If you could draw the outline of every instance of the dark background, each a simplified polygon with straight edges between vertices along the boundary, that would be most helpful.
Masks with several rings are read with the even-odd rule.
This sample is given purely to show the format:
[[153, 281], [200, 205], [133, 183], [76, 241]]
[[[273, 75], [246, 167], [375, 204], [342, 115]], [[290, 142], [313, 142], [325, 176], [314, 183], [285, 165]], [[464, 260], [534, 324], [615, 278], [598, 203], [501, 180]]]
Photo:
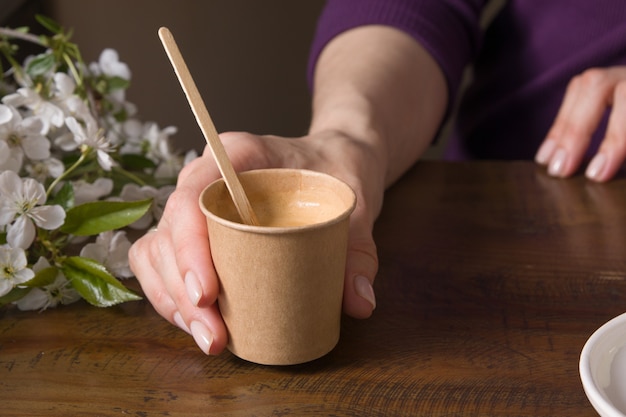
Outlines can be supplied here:
[[128, 64], [132, 72], [131, 86], [127, 93], [128, 100], [137, 104], [141, 121], [155, 121], [162, 127], [173, 125], [180, 129], [174, 138], [175, 147], [203, 149], [204, 140], [159, 40], [157, 33], [159, 27], [166, 26], [172, 31], [212, 117], [218, 131], [240, 130], [263, 134], [269, 133], [287, 136], [299, 136], [307, 132], [310, 112], [310, 96], [306, 80], [306, 68], [309, 48], [323, 0], [294, 1], [290, 0], [217, 0], [211, 1], [189, 0], [30, 0], [0, 0], [0, 18], [5, 26], [27, 25], [40, 30], [33, 17], [37, 13], [43, 13], [74, 31], [73, 39], [79, 46], [86, 62], [96, 61], [103, 48], [116, 48], [122, 61]]

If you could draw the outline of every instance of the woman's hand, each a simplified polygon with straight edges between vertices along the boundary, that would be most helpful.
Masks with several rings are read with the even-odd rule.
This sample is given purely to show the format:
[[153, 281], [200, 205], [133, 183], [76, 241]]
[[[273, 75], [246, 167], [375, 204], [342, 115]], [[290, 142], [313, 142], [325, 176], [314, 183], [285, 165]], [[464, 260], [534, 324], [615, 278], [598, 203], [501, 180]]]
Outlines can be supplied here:
[[598, 69], [590, 69], [572, 79], [567, 89], [563, 102], [555, 120], [546, 138], [536, 154], [536, 162], [546, 165], [550, 174], [559, 177], [571, 176], [581, 164], [586, 150], [589, 146], [592, 135], [596, 130], [606, 110], [611, 108], [606, 134], [598, 151], [589, 164], [586, 170], [586, 177], [599, 182], [610, 180], [621, 167], [626, 157], [626, 66]]
[[[385, 188], [399, 178], [421, 155], [436, 134], [447, 106], [447, 86], [442, 72], [433, 57], [411, 37], [395, 29], [381, 26], [367, 26], [345, 32], [336, 37], [325, 47], [318, 60], [314, 77], [312, 118], [309, 135], [295, 139], [237, 133], [220, 135], [236, 171], [266, 168], [303, 168], [327, 173], [344, 181], [355, 190], [357, 205], [350, 218], [350, 229], [344, 287], [343, 309], [348, 315], [359, 318], [369, 317], [376, 305], [372, 284], [379, 265], [372, 235], [373, 224], [380, 211]], [[198, 198], [203, 188], [220, 176], [209, 152], [203, 156], [190, 164], [181, 172], [176, 190], [170, 198], [156, 232], [149, 233], [134, 244], [130, 252], [131, 266], [147, 297], [162, 316], [191, 334], [205, 353], [218, 354], [227, 344], [227, 333], [216, 303], [219, 284], [212, 262], [205, 219], [198, 206]]]
[[[206, 185], [221, 177], [209, 151], [205, 151], [204, 155], [186, 166], [179, 177], [176, 189], [169, 199], [156, 231], [149, 232], [132, 246], [129, 255], [131, 267], [138, 279], [146, 296], [160, 315], [193, 336], [199, 347], [207, 354], [218, 354], [227, 344], [227, 333], [216, 302], [219, 289], [218, 279], [212, 263], [205, 218], [198, 206], [199, 195]], [[381, 206], [384, 187], [382, 180], [376, 178], [375, 159], [367, 147], [337, 132], [321, 132], [312, 136], [296, 139], [288, 139], [271, 136], [258, 136], [242, 133], [222, 134], [221, 138], [237, 171], [263, 168], [280, 167], [303, 168], [325, 172], [342, 179], [354, 189], [357, 195], [357, 207], [351, 217], [349, 248], [345, 278], [344, 311], [349, 315], [360, 318], [368, 317], [376, 306], [372, 285], [378, 266], [375, 246], [371, 234], [374, 220]]]

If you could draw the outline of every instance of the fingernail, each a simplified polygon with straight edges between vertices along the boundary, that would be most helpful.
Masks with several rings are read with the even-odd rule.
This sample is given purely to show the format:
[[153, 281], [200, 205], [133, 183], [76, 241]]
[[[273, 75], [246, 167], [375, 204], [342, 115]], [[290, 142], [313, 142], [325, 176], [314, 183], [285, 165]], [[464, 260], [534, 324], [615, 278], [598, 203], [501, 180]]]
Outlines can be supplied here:
[[372, 305], [372, 309], [376, 309], [376, 303], [375, 294], [372, 286], [367, 278], [363, 276], [357, 276], [354, 280], [355, 291], [357, 295], [358, 295], [367, 301]]
[[198, 279], [196, 275], [192, 271], [188, 271], [185, 276], [184, 282], [185, 284], [187, 293], [193, 305], [198, 306], [198, 304], [202, 295], [202, 288]]
[[594, 157], [588, 166], [586, 172], [586, 176], [590, 179], [594, 180], [598, 180], [603, 170], [606, 163], [607, 158], [605, 154], [599, 153]]
[[564, 169], [567, 156], [567, 152], [561, 148], [556, 150], [550, 162], [548, 169], [549, 174], [556, 176], [561, 176]]
[[189, 334], [191, 334], [190, 330], [182, 318], [182, 317], [178, 311], [174, 314], [173, 319], [177, 326]]
[[556, 142], [551, 139], [547, 139], [541, 146], [535, 157], [535, 161], [540, 164], [545, 165], [547, 164], [549, 160], [553, 153], [556, 146]]
[[205, 354], [209, 355], [210, 350], [213, 340], [213, 336], [207, 327], [200, 322], [196, 321], [193, 321], [190, 326], [192, 335], [196, 343], [199, 347]]

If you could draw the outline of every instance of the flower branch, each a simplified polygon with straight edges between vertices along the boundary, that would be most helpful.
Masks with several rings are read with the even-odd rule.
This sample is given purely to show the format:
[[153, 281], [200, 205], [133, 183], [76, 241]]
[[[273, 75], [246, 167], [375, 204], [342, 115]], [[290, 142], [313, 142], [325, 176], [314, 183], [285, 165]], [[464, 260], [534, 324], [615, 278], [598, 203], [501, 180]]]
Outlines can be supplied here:
[[[136, 107], [126, 100], [125, 93], [130, 84], [131, 72], [114, 49], [104, 49], [97, 62], [84, 63], [78, 46], [71, 42], [71, 33], [47, 18], [38, 15], [37, 19], [49, 35], [35, 35], [27, 29], [0, 28], [0, 51], [10, 66], [10, 70], [3, 73], [3, 83], [11, 88], [0, 93], [0, 306], [15, 305], [21, 309], [44, 309], [82, 299], [97, 306], [108, 306], [140, 298], [123, 284], [122, 280], [132, 276], [127, 259], [130, 242], [126, 234], [128, 229], [145, 230], [155, 224], [174, 186], [176, 176], [185, 163], [196, 156], [193, 152], [182, 155], [172, 150], [169, 137], [177, 132], [174, 127], [159, 128], [155, 122], [143, 122], [136, 117]], [[15, 41], [25, 41], [42, 47], [41, 53], [27, 57], [21, 65], [16, 58], [19, 47]]]
[[30, 43], [42, 46], [46, 46], [39, 37], [19, 29], [13, 29], [4, 27], [0, 27], [0, 37], [15, 39], [19, 39]]

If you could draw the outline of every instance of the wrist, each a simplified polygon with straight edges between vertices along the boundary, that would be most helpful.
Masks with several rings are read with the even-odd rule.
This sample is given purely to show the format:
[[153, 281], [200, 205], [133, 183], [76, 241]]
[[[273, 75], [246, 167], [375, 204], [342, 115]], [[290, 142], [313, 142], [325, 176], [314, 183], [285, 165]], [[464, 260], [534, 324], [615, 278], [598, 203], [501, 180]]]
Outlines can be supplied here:
[[376, 148], [376, 140], [370, 140], [375, 133], [369, 132], [366, 140], [364, 134], [357, 135], [335, 128], [329, 128], [324, 130], [317, 130], [299, 140], [307, 150], [308, 158], [304, 168], [326, 172], [342, 180], [352, 187], [357, 195], [357, 210], [363, 218], [367, 218], [368, 222], [372, 226], [381, 209], [385, 188], [386, 160]]

